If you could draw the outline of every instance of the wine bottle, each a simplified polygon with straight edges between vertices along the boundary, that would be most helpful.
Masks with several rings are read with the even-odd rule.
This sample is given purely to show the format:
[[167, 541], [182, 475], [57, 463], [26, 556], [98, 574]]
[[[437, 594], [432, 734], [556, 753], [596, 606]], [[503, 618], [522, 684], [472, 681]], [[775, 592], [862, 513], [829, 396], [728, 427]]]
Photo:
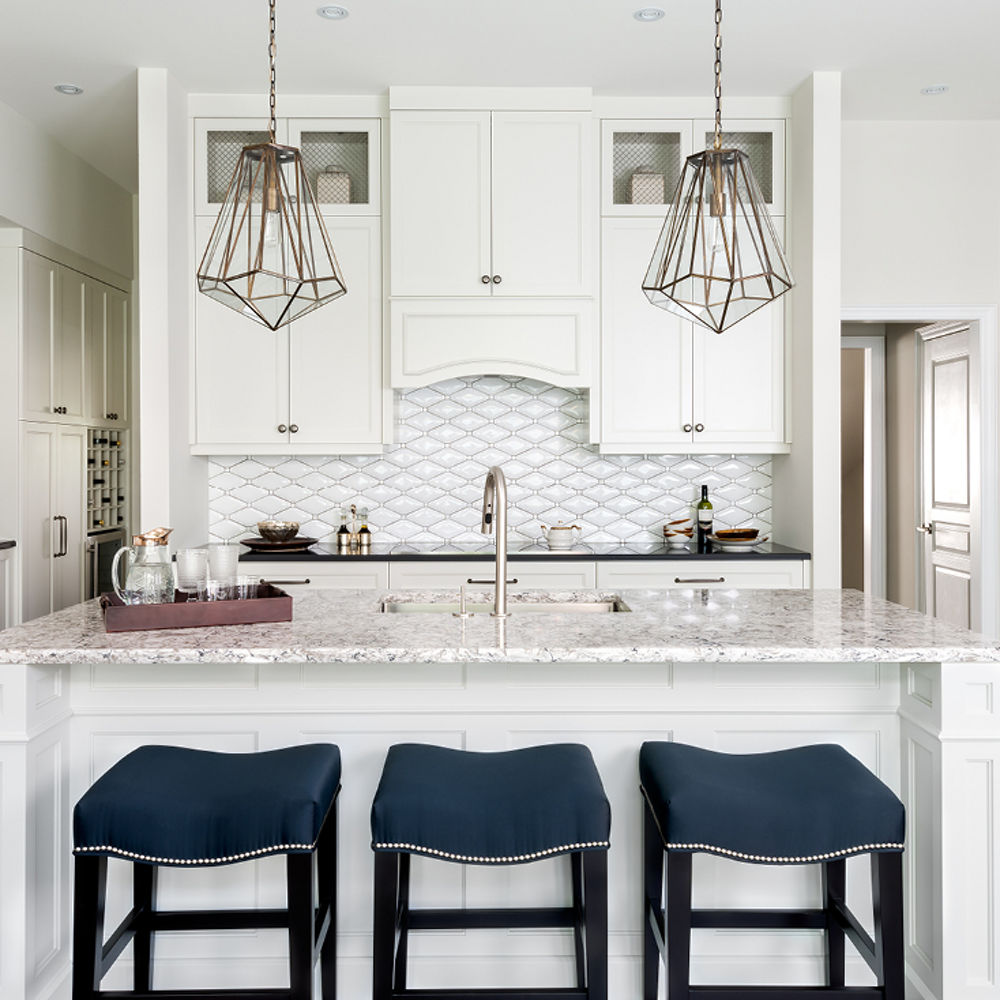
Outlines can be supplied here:
[[710, 551], [710, 538], [713, 528], [713, 506], [708, 497], [708, 489], [707, 485], [701, 485], [701, 498], [696, 506], [697, 530], [697, 552], [705, 553]]

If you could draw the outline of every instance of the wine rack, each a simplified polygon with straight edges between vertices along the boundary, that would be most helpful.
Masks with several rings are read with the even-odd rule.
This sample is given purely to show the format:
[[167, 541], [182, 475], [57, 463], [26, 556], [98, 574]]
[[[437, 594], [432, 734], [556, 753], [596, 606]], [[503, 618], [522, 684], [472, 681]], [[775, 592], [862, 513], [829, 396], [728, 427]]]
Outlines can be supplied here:
[[89, 428], [87, 434], [87, 468], [86, 472], [87, 506], [87, 529], [90, 534], [125, 527], [128, 516], [128, 482], [127, 457], [125, 432], [112, 428]]

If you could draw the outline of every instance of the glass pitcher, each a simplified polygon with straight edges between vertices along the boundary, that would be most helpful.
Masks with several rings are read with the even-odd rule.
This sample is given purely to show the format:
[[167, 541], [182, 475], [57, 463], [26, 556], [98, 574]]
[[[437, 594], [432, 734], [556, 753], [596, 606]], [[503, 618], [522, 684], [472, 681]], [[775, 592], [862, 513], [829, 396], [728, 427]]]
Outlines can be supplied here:
[[[118, 550], [112, 563], [111, 574], [116, 595], [126, 604], [147, 604], [174, 603], [174, 576], [167, 539], [172, 530], [168, 528], [157, 528], [132, 537], [132, 546], [125, 546]], [[128, 553], [128, 565], [123, 588], [120, 584], [119, 561], [124, 553]]]

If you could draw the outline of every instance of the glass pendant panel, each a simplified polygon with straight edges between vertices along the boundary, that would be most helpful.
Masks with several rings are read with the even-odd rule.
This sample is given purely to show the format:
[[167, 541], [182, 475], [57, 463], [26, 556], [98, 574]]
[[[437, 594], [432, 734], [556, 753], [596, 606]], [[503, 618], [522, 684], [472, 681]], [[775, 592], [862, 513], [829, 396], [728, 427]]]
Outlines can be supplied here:
[[331, 244], [310, 189], [298, 149], [267, 143], [243, 148], [198, 272], [199, 290], [274, 330], [346, 293], [346, 287]]
[[652, 303], [719, 333], [790, 289], [793, 282], [764, 201], [744, 153], [734, 149], [708, 150], [688, 157], [642, 288]]

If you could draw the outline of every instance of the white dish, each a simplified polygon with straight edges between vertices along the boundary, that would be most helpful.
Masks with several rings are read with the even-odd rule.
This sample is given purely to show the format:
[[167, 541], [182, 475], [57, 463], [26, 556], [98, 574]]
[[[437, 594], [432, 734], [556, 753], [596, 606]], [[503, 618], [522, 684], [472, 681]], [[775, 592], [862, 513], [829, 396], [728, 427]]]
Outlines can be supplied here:
[[714, 549], [716, 549], [726, 552], [750, 552], [756, 547], [767, 541], [769, 536], [762, 536], [752, 539], [720, 539], [712, 534], [709, 539]]

